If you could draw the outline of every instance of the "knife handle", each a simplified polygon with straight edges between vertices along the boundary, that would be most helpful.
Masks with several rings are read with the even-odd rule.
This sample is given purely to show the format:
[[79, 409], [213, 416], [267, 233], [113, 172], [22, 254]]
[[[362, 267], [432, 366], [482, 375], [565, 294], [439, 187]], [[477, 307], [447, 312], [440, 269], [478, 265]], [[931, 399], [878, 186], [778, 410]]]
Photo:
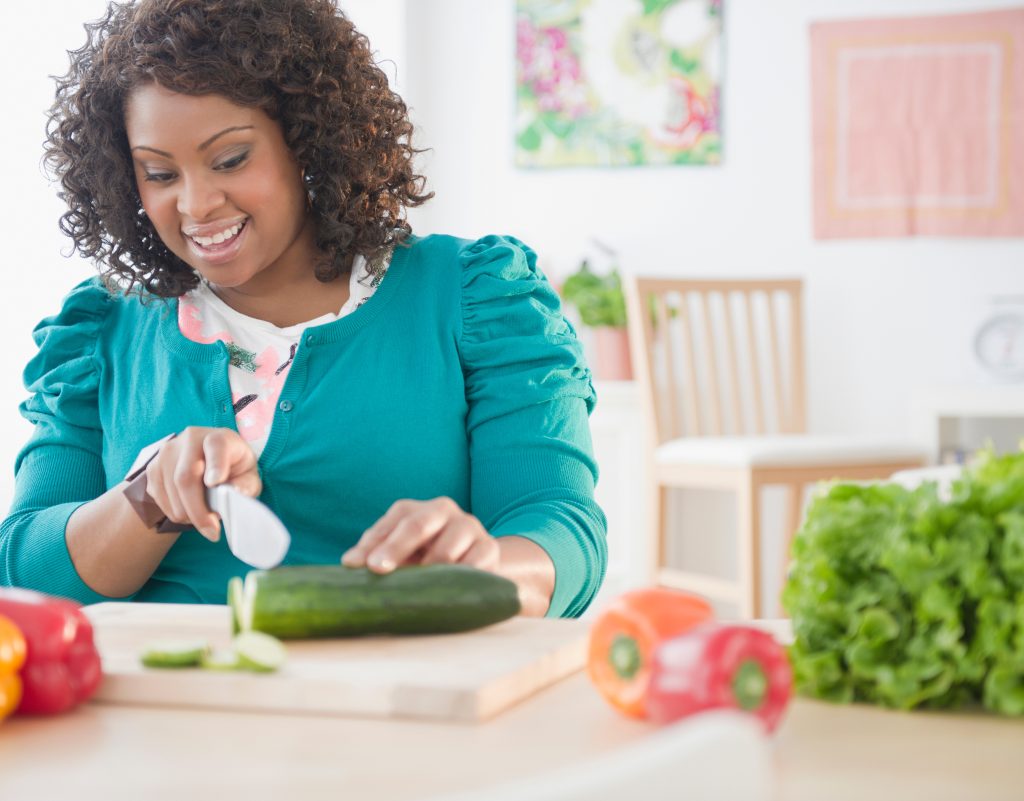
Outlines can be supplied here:
[[192, 524], [181, 524], [169, 520], [163, 511], [148, 493], [148, 485], [146, 467], [159, 454], [160, 446], [177, 435], [172, 434], [143, 449], [125, 480], [129, 482], [122, 492], [134, 511], [147, 527], [162, 533], [176, 533], [193, 528]]

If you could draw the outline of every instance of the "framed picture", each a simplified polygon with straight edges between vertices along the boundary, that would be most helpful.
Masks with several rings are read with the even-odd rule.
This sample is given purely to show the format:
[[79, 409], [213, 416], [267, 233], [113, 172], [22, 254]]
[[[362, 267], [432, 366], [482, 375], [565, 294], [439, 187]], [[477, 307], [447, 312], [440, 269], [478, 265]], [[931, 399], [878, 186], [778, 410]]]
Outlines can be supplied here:
[[722, 0], [517, 0], [517, 63], [516, 164], [526, 167], [678, 165], [719, 163], [721, 156], [720, 96]]
[[901, 17], [816, 22], [811, 28], [813, 138], [814, 148], [814, 231], [817, 238], [932, 236], [1024, 236], [1024, 7], [1000, 11], [907, 18]]

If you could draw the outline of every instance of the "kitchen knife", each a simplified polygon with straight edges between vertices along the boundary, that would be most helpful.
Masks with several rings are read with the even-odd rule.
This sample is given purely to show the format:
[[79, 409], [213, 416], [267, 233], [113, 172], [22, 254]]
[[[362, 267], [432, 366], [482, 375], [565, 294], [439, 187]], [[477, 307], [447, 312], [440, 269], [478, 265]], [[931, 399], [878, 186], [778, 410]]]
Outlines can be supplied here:
[[206, 498], [208, 506], [221, 517], [229, 550], [239, 559], [256, 568], [269, 569], [281, 563], [290, 546], [290, 535], [281, 521], [271, 509], [257, 499], [247, 496], [230, 484], [222, 484], [206, 489]]

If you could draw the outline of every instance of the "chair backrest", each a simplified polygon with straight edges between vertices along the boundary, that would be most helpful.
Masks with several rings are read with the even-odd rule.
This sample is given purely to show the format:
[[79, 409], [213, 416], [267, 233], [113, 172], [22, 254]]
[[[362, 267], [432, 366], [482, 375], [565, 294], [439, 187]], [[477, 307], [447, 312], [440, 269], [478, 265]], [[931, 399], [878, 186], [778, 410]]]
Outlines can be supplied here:
[[748, 280], [701, 280], [626, 276], [625, 283], [633, 364], [652, 421], [655, 445], [680, 437], [801, 433], [806, 427], [802, 311], [802, 282], [798, 279]]

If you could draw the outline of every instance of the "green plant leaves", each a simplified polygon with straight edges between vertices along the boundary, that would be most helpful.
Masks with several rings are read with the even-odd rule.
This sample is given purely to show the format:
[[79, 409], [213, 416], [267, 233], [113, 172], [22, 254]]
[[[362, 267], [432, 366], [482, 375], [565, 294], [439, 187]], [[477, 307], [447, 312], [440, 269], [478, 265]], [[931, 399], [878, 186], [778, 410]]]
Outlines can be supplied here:
[[565, 300], [577, 308], [583, 324], [593, 327], [599, 326], [622, 327], [626, 326], [626, 311], [620, 276], [617, 269], [605, 276], [599, 276], [590, 270], [588, 263], [584, 260], [578, 272], [567, 278], [562, 287], [562, 294]]
[[815, 497], [794, 543], [789, 577], [783, 592], [783, 604], [792, 617], [795, 641], [789, 650], [798, 689], [805, 694], [834, 701], [865, 701], [895, 708], [943, 708], [980, 703], [997, 713], [1024, 715], [1024, 452], [1000, 457], [985, 451], [953, 486], [950, 500], [941, 499], [933, 483], [911, 490], [892, 484], [833, 484]]

